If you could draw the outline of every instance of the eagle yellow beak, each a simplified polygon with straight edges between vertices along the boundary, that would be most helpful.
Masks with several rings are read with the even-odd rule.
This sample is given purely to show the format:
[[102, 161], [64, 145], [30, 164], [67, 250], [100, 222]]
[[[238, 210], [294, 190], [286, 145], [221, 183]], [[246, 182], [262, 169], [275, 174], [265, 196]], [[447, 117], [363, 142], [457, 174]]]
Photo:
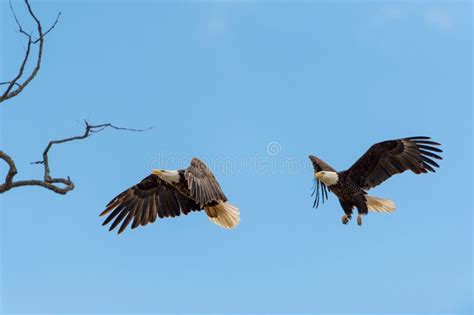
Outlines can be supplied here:
[[319, 180], [321, 180], [322, 176], [321, 172], [316, 172], [314, 173], [315, 177]]
[[163, 173], [161, 170], [157, 169], [153, 169], [152, 172], [152, 174], [157, 175], [159, 175]]

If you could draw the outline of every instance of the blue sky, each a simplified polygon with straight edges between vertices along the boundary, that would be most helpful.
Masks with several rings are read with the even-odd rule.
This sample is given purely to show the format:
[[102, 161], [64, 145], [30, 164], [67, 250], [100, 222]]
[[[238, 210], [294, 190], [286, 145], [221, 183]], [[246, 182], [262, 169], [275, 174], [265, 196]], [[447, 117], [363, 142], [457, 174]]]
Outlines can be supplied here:
[[[82, 133], [82, 120], [137, 128], [154, 126], [153, 130], [141, 134], [107, 130], [84, 141], [56, 147], [50, 153], [53, 176], [71, 176], [77, 188], [64, 197], [39, 188], [18, 188], [1, 196], [1, 313], [448, 313], [469, 314], [472, 310], [472, 4], [467, 1], [170, 1], [33, 1], [32, 5], [45, 26], [62, 10], [61, 21], [46, 40], [42, 70], [32, 84], [19, 96], [1, 105], [2, 149], [16, 159], [20, 179], [41, 177], [41, 168], [28, 163], [38, 159], [47, 141]], [[113, 196], [147, 176], [151, 167], [176, 168], [196, 155], [210, 164], [231, 202], [241, 208], [241, 224], [231, 232], [213, 225], [202, 213], [166, 220], [118, 236], [102, 227], [98, 214]], [[401, 174], [373, 190], [372, 195], [393, 199], [398, 207], [395, 214], [369, 214], [362, 227], [341, 224], [342, 211], [334, 195], [321, 209], [312, 209], [312, 176], [307, 155], [317, 155], [341, 171], [351, 165], [371, 144], [385, 139], [427, 134], [443, 144], [443, 159], [439, 173], [420, 176]], [[1, 82], [14, 76], [25, 47], [24, 39], [16, 31], [6, 0], [1, 1]], [[15, 1], [18, 15], [26, 27], [32, 27], [21, 2]], [[282, 168], [289, 160], [295, 169]]]

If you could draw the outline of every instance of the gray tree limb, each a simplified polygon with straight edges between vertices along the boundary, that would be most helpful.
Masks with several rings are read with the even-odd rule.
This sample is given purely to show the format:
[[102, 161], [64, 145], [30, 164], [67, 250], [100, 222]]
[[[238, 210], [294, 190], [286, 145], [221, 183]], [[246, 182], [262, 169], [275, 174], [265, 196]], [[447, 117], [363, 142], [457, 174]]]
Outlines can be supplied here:
[[[70, 177], [62, 178], [55, 178], [51, 176], [51, 170], [49, 162], [49, 152], [53, 146], [69, 142], [86, 139], [95, 133], [100, 132], [107, 128], [111, 129], [136, 132], [141, 132], [150, 129], [135, 129], [118, 127], [110, 123], [106, 123], [97, 125], [92, 125], [85, 121], [85, 129], [83, 133], [75, 136], [58, 140], [53, 140], [48, 143], [43, 152], [42, 160], [31, 163], [43, 165], [44, 171], [43, 178], [39, 179], [23, 180], [15, 181], [15, 177], [18, 172], [16, 165], [12, 157], [0, 149], [0, 160], [4, 161], [8, 167], [4, 182], [0, 184], [0, 194], [4, 193], [14, 188], [26, 186], [40, 186], [56, 193], [65, 195], [76, 187]], [[0, 86], [3, 85], [7, 86], [5, 91], [0, 93], [0, 103], [4, 101], [20, 94], [24, 89], [36, 76], [41, 66], [44, 41], [45, 36], [55, 27], [59, 20], [61, 13], [58, 14], [56, 20], [44, 33], [41, 23], [34, 13], [28, 0], [24, 0], [29, 13], [36, 23], [38, 36], [36, 39], [25, 31], [21, 25], [16, 15], [11, 0], [10, 5], [11, 11], [20, 33], [26, 36], [28, 40], [25, 55], [22, 61], [17, 74], [11, 81], [4, 82], [0, 82]], [[39, 43], [35, 66], [31, 73], [25, 77], [25, 68], [31, 55], [32, 46]]]
[[11, 189], [24, 186], [40, 186], [59, 194], [65, 194], [74, 189], [75, 185], [69, 176], [65, 178], [53, 178], [51, 175], [51, 171], [49, 161], [49, 152], [53, 145], [61, 144], [74, 141], [86, 139], [94, 134], [102, 131], [107, 128], [118, 130], [136, 132], [141, 132], [151, 129], [135, 129], [120, 127], [108, 123], [96, 125], [92, 125], [85, 121], [85, 129], [83, 133], [79, 135], [63, 139], [50, 141], [43, 152], [43, 159], [39, 161], [33, 162], [30, 164], [42, 164], [44, 169], [43, 179], [39, 180], [35, 179], [31, 180], [27, 180], [13, 181], [18, 172], [14, 160], [6, 153], [0, 150], [0, 159], [4, 160], [9, 168], [3, 184], [0, 184], [0, 194], [8, 191]]
[[[25, 35], [28, 40], [25, 55], [22, 61], [17, 74], [11, 81], [1, 82], [0, 85], [6, 85], [7, 87], [3, 93], [0, 93], [0, 103], [21, 93], [24, 89], [36, 76], [40, 69], [43, 51], [44, 41], [45, 36], [55, 27], [59, 20], [61, 12], [59, 12], [55, 21], [49, 29], [43, 32], [43, 28], [41, 23], [34, 13], [28, 0], [24, 0], [29, 13], [36, 23], [38, 36], [35, 40], [32, 35], [26, 32], [21, 25], [16, 15], [11, 0], [10, 3], [10, 9], [21, 34]], [[26, 65], [31, 55], [32, 45], [39, 44], [35, 66], [31, 73], [24, 79]]]

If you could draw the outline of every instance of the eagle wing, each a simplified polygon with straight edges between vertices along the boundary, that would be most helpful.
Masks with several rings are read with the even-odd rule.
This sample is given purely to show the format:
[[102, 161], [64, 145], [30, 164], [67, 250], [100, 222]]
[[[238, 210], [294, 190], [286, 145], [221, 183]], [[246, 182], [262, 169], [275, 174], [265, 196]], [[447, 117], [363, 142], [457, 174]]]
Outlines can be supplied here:
[[313, 155], [310, 155], [309, 158], [311, 160], [315, 172], [325, 171], [329, 171], [336, 172], [336, 170], [329, 165], [327, 163]]
[[442, 152], [442, 150], [436, 147], [441, 144], [430, 140], [430, 137], [420, 136], [406, 138], [386, 141], [374, 144], [369, 150], [346, 171], [349, 178], [364, 189], [369, 189], [378, 185], [392, 176], [403, 172], [409, 169], [416, 174], [431, 172], [435, 172], [434, 168], [440, 166], [432, 159], [443, 159], [438, 155], [433, 152]]
[[[313, 207], [318, 208], [320, 201], [324, 202], [324, 201], [328, 199], [328, 195], [327, 191], [328, 189], [324, 183], [319, 180], [315, 178], [316, 181], [314, 187], [313, 192], [311, 196], [315, 195], [315, 199]], [[313, 155], [310, 155], [309, 158], [313, 165], [314, 172], [327, 171], [336, 172], [336, 170], [322, 160]]]
[[221, 201], [225, 202], [227, 199], [219, 184], [210, 170], [202, 161], [196, 158], [193, 158], [189, 167], [185, 171], [185, 176], [190, 192], [191, 197], [198, 205], [203, 206], [213, 202]]
[[161, 218], [178, 216], [182, 213], [187, 214], [191, 211], [198, 211], [202, 209], [191, 199], [179, 192], [172, 186], [157, 176], [152, 174], [143, 179], [142, 181], [119, 194], [107, 204], [106, 208], [99, 216], [103, 216], [110, 213], [102, 224], [105, 225], [115, 219], [109, 229], [111, 231], [122, 222], [117, 234], [122, 233], [133, 219], [131, 229], [151, 223], [155, 222], [157, 217]]

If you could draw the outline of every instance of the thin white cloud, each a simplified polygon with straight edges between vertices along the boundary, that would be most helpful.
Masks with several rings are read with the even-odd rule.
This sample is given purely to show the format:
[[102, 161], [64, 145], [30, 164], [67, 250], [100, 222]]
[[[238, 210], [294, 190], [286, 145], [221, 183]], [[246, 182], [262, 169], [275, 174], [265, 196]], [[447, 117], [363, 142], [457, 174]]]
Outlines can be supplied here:
[[429, 8], [425, 13], [425, 20], [427, 24], [440, 30], [446, 31], [451, 29], [454, 25], [454, 20], [450, 13], [446, 10], [444, 10], [440, 8]]

